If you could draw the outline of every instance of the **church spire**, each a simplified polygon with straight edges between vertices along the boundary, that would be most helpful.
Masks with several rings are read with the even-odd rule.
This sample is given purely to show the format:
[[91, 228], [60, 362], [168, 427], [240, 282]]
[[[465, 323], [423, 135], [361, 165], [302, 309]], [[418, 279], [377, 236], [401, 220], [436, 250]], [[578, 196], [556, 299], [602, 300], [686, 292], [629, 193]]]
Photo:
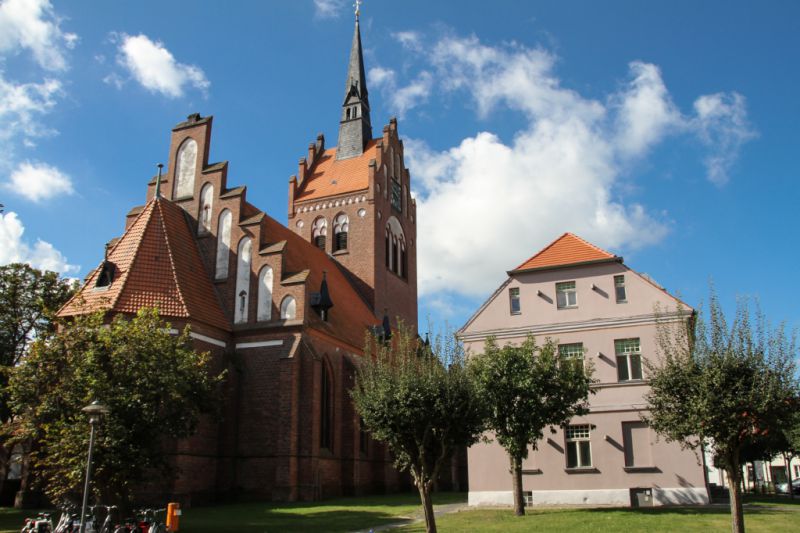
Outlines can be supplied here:
[[368, 95], [362, 49], [359, 22], [360, 2], [357, 2], [355, 26], [352, 43], [346, 81], [345, 93], [340, 124], [337, 153], [336, 159], [344, 159], [361, 155], [367, 143], [372, 138], [372, 133]]

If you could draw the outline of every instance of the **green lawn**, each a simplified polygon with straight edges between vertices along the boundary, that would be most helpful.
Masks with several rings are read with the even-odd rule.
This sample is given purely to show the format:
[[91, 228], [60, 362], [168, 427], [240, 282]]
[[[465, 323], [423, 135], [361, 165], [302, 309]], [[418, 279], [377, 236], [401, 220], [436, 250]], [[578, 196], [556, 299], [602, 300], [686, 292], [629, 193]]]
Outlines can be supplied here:
[[[216, 533], [230, 531], [250, 533], [300, 531], [340, 532], [363, 530], [389, 523], [395, 523], [420, 514], [418, 495], [413, 493], [353, 498], [345, 498], [314, 503], [275, 504], [271, 503], [236, 504], [186, 509], [181, 521], [181, 531], [188, 533]], [[587, 532], [595, 533], [676, 532], [702, 531], [706, 533], [730, 531], [728, 507], [694, 507], [687, 508], [624, 509], [614, 508], [585, 509], [581, 508], [529, 510], [524, 518], [514, 517], [510, 509], [489, 509], [467, 510], [438, 517], [437, 523], [441, 531], [536, 531], [576, 533]], [[797, 531], [800, 523], [800, 498], [794, 500], [771, 496], [746, 496], [745, 524], [750, 532], [782, 532]], [[35, 512], [0, 508], [0, 533], [18, 532], [25, 516], [34, 516]], [[466, 503], [466, 495], [462, 493], [440, 493], [433, 496], [435, 505]], [[407, 532], [424, 531], [424, 525], [412, 524], [402, 529]]]
[[[440, 516], [437, 520], [437, 527], [443, 532], [473, 531], [490, 532], [521, 532], [538, 531], [552, 533], [595, 533], [678, 532], [683, 533], [701, 531], [705, 533], [730, 531], [730, 515], [727, 508], [610, 509], [554, 509], [530, 511], [522, 518], [514, 517], [512, 510], [471, 510]], [[781, 532], [796, 531], [800, 522], [800, 512], [762, 509], [747, 509], [745, 513], [745, 522], [748, 532]], [[403, 532], [420, 532], [425, 530], [423, 523], [402, 528]]]

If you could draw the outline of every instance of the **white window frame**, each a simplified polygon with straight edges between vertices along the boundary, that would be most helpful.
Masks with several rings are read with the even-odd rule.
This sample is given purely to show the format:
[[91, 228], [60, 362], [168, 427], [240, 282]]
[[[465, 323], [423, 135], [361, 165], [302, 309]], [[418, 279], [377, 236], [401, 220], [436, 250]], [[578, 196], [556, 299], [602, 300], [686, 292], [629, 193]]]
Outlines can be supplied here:
[[[586, 469], [593, 468], [591, 446], [591, 428], [590, 424], [567, 425], [564, 431], [565, 435], [566, 449], [565, 459], [568, 469]], [[570, 449], [573, 448], [576, 460], [575, 465], [570, 465]]]
[[[518, 287], [509, 288], [509, 307], [511, 315], [517, 315], [521, 314], [521, 307], [520, 290]], [[516, 310], [515, 307], [515, 301], [516, 303]]]
[[[615, 339], [615, 352], [617, 368], [617, 374], [618, 382], [628, 382], [643, 381], [643, 375], [641, 347], [640, 338], [627, 338], [625, 339]], [[624, 368], [627, 377], [623, 379], [621, 371]], [[638, 377], [634, 377], [634, 369], [638, 369]], [[638, 357], [638, 365], [634, 365], [633, 360]]]
[[565, 309], [576, 308], [578, 307], [577, 296], [577, 289], [575, 281], [568, 281], [564, 282], [556, 282], [556, 300], [558, 309]]
[[[614, 275], [614, 287], [615, 293], [616, 303], [627, 303], [627, 291], [625, 283], [625, 275]], [[622, 291], [622, 296], [620, 299], [620, 288]]]
[[582, 342], [578, 342], [574, 343], [558, 344], [558, 354], [560, 360], [580, 360], [581, 366], [585, 368], [584, 358], [585, 354], [585, 350]]

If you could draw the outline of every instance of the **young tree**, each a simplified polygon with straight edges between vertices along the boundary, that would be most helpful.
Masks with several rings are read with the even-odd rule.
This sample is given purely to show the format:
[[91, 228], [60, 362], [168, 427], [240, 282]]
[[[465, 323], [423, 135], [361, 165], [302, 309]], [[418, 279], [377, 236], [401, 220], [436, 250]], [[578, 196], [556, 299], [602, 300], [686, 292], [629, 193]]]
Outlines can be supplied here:
[[[53, 331], [53, 315], [71, 296], [76, 288], [76, 284], [62, 278], [55, 272], [38, 270], [26, 264], [16, 263], [0, 267], [0, 425], [7, 426], [13, 414], [9, 404], [8, 391], [8, 380], [12, 371], [22, 358], [33, 339], [47, 335]], [[7, 460], [10, 454], [3, 437], [2, 448], [0, 452], [0, 479], [5, 480], [7, 473]], [[3, 436], [10, 432], [12, 428], [4, 427]]]
[[571, 418], [588, 413], [588, 397], [591, 391], [591, 367], [578, 358], [560, 359], [557, 354], [557, 346], [549, 338], [541, 348], [530, 335], [521, 345], [505, 345], [500, 349], [494, 339], [487, 340], [483, 354], [471, 359], [471, 366], [477, 379], [482, 400], [488, 411], [488, 426], [501, 446], [507, 451], [510, 461], [510, 470], [513, 477], [514, 509], [517, 517], [525, 514], [522, 490], [522, 462], [528, 455], [529, 446], [536, 449], [546, 427], [565, 425]]
[[483, 412], [478, 400], [474, 384], [467, 372], [462, 349], [452, 336], [436, 339], [431, 347], [425, 346], [405, 328], [401, 327], [389, 345], [370, 338], [366, 344], [364, 359], [357, 372], [355, 385], [351, 393], [355, 407], [365, 426], [374, 438], [385, 443], [395, 458], [395, 463], [399, 470], [409, 470], [420, 495], [428, 533], [437, 531], [430, 492], [442, 467], [456, 449], [469, 446], [477, 441], [483, 429]]
[[791, 468], [791, 461], [800, 456], [800, 397], [795, 400], [795, 410], [791, 417], [790, 421], [781, 428], [781, 432], [783, 444], [781, 451], [786, 467], [788, 488], [790, 499], [794, 499], [793, 480], [793, 476]]
[[21, 419], [24, 436], [37, 444], [33, 465], [52, 501], [75, 500], [81, 489], [88, 445], [88, 423], [82, 408], [97, 399], [111, 409], [99, 428], [93, 463], [95, 491], [102, 500], [128, 507], [133, 492], [142, 485], [149, 474], [158, 473], [161, 480], [168, 480], [174, 473], [166, 459], [163, 446], [167, 441], [189, 436], [193, 433], [201, 414], [214, 411], [217, 384], [222, 377], [211, 375], [208, 354], [197, 354], [191, 348], [188, 330], [174, 337], [155, 309], [143, 309], [133, 318], [118, 316], [105, 328], [103, 313], [77, 317], [54, 336], [36, 341], [13, 375], [10, 385], [14, 406]]
[[761, 314], [751, 312], [746, 300], [739, 301], [734, 322], [729, 327], [716, 296], [712, 292], [706, 317], [700, 316], [692, 330], [691, 323], [663, 320], [658, 327], [659, 360], [648, 364], [651, 390], [648, 394], [651, 427], [671, 441], [678, 441], [684, 446], [698, 449], [703, 445], [712, 451], [716, 465], [724, 469], [728, 476], [733, 532], [744, 533], [744, 519], [740, 494], [741, 468], [741, 454], [758, 436], [777, 433], [788, 421], [795, 408], [794, 400], [798, 395], [798, 383], [795, 372], [796, 345], [794, 336], [787, 335], [783, 327], [770, 328]]

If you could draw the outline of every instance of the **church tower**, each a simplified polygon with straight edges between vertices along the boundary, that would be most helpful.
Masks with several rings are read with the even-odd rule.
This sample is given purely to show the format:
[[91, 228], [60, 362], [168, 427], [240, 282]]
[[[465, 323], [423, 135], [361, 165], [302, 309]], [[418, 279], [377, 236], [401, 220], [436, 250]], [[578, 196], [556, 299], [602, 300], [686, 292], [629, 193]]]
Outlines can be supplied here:
[[341, 109], [337, 147], [326, 149], [324, 136], [320, 134], [309, 146], [307, 156], [300, 159], [297, 175], [291, 177], [289, 185], [288, 224], [292, 230], [331, 255], [350, 278], [377, 318], [389, 317], [394, 327], [398, 319], [417, 331], [416, 204], [410, 193], [410, 175], [404, 164], [403, 143], [398, 134], [397, 120], [393, 117], [384, 128], [380, 137], [372, 138], [371, 116], [357, 9], [354, 31], [347, 70], [345, 94]]

